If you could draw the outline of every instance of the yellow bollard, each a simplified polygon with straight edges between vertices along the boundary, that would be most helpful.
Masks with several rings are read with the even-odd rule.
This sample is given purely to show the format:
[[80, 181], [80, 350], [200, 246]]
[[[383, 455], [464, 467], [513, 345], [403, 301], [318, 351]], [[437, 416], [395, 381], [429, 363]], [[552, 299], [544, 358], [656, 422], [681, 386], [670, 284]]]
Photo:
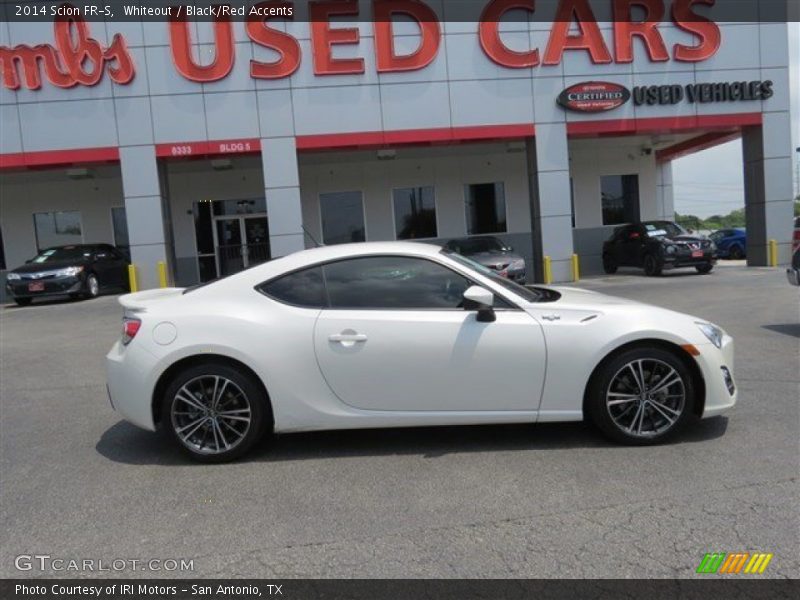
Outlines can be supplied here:
[[137, 292], [138, 290], [136, 268], [134, 264], [129, 264], [128, 269], [129, 289], [131, 293]]
[[158, 275], [159, 279], [159, 284], [162, 289], [168, 287], [167, 277], [166, 264], [164, 261], [159, 261], [157, 264]]
[[544, 279], [544, 283], [548, 284], [552, 283], [552, 273], [551, 256], [544, 256], [543, 261]]
[[580, 280], [579, 258], [577, 254], [572, 254], [571, 259], [571, 265], [572, 279], [576, 282]]
[[772, 238], [769, 242], [768, 250], [769, 264], [770, 267], [778, 267], [778, 248], [777, 241]]

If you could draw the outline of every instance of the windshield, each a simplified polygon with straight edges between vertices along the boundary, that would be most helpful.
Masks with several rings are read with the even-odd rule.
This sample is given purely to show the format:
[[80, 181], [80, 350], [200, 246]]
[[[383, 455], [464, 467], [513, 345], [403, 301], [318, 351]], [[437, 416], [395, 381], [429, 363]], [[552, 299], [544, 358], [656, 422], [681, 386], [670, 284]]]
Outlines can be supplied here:
[[655, 221], [643, 223], [649, 237], [666, 236], [673, 237], [687, 234], [687, 232], [680, 226], [675, 223], [667, 221]]
[[82, 260], [91, 256], [91, 251], [89, 247], [83, 246], [68, 246], [64, 247], [46, 249], [29, 262], [35, 263], [58, 262], [72, 260]]
[[481, 238], [476, 238], [457, 240], [450, 245], [460, 253], [466, 255], [488, 252], [503, 252], [511, 250], [500, 240], [493, 237], [483, 237]]
[[540, 291], [520, 285], [506, 278], [502, 277], [492, 270], [474, 261], [459, 254], [444, 250], [443, 254], [470, 269], [477, 272], [481, 275], [490, 279], [497, 284], [519, 296], [529, 302], [537, 302], [541, 300], [543, 295]]

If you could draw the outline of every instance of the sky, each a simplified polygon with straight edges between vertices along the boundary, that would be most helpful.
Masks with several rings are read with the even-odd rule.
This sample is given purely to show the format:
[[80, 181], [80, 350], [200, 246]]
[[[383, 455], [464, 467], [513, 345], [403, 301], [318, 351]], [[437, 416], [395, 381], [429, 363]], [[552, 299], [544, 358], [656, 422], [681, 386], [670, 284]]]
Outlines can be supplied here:
[[[691, 214], [704, 218], [717, 214], [725, 215], [735, 209], [744, 207], [743, 174], [741, 140], [735, 140], [677, 160], [673, 162], [673, 176], [675, 211], [681, 214]], [[800, 90], [795, 90], [792, 113], [794, 136], [794, 147], [800, 146]], [[798, 192], [800, 173], [800, 153], [795, 152], [793, 177], [796, 195]], [[790, 57], [791, 65], [797, 75], [795, 81], [800, 82], [800, 50], [797, 55]], [[791, 23], [795, 34], [800, 40], [800, 23]]]

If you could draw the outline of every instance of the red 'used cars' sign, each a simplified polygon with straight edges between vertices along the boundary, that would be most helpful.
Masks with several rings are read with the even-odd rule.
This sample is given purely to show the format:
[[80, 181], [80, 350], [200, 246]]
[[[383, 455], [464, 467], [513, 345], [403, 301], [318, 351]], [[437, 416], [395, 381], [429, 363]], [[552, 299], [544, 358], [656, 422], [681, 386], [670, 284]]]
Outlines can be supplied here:
[[619, 84], [607, 82], [591, 81], [576, 84], [569, 87], [562, 92], [557, 99], [558, 104], [567, 109], [582, 112], [602, 112], [614, 109], [626, 103], [631, 97], [630, 91], [625, 87]]

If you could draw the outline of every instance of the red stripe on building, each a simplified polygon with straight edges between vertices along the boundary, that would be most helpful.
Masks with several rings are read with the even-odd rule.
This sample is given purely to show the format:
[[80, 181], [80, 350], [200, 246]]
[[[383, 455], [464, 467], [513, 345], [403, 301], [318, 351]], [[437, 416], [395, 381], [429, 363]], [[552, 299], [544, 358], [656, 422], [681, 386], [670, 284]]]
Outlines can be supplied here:
[[663, 162], [672, 160], [710, 148], [733, 140], [739, 138], [741, 134], [739, 130], [729, 131], [711, 132], [679, 143], [657, 151], [656, 156], [657, 162]]
[[14, 153], [0, 154], [0, 169], [7, 169], [33, 167], [66, 165], [105, 162], [119, 162], [119, 149], [115, 147], [102, 147], [100, 148], [78, 149]]
[[762, 125], [762, 113], [737, 113], [721, 115], [702, 115], [682, 117], [665, 117], [622, 119], [571, 122], [567, 123], [567, 133], [573, 137], [589, 137], [611, 135], [628, 135], [665, 133], [685, 131], [696, 129], [728, 129], [735, 127]]
[[305, 135], [297, 136], [296, 141], [297, 149], [301, 151], [324, 150], [349, 148], [356, 149], [366, 149], [390, 146], [435, 144], [440, 143], [463, 143], [471, 141], [483, 141], [524, 138], [535, 135], [535, 125], [528, 123], [521, 124], [419, 129], [380, 132], [380, 131], [333, 134]]

